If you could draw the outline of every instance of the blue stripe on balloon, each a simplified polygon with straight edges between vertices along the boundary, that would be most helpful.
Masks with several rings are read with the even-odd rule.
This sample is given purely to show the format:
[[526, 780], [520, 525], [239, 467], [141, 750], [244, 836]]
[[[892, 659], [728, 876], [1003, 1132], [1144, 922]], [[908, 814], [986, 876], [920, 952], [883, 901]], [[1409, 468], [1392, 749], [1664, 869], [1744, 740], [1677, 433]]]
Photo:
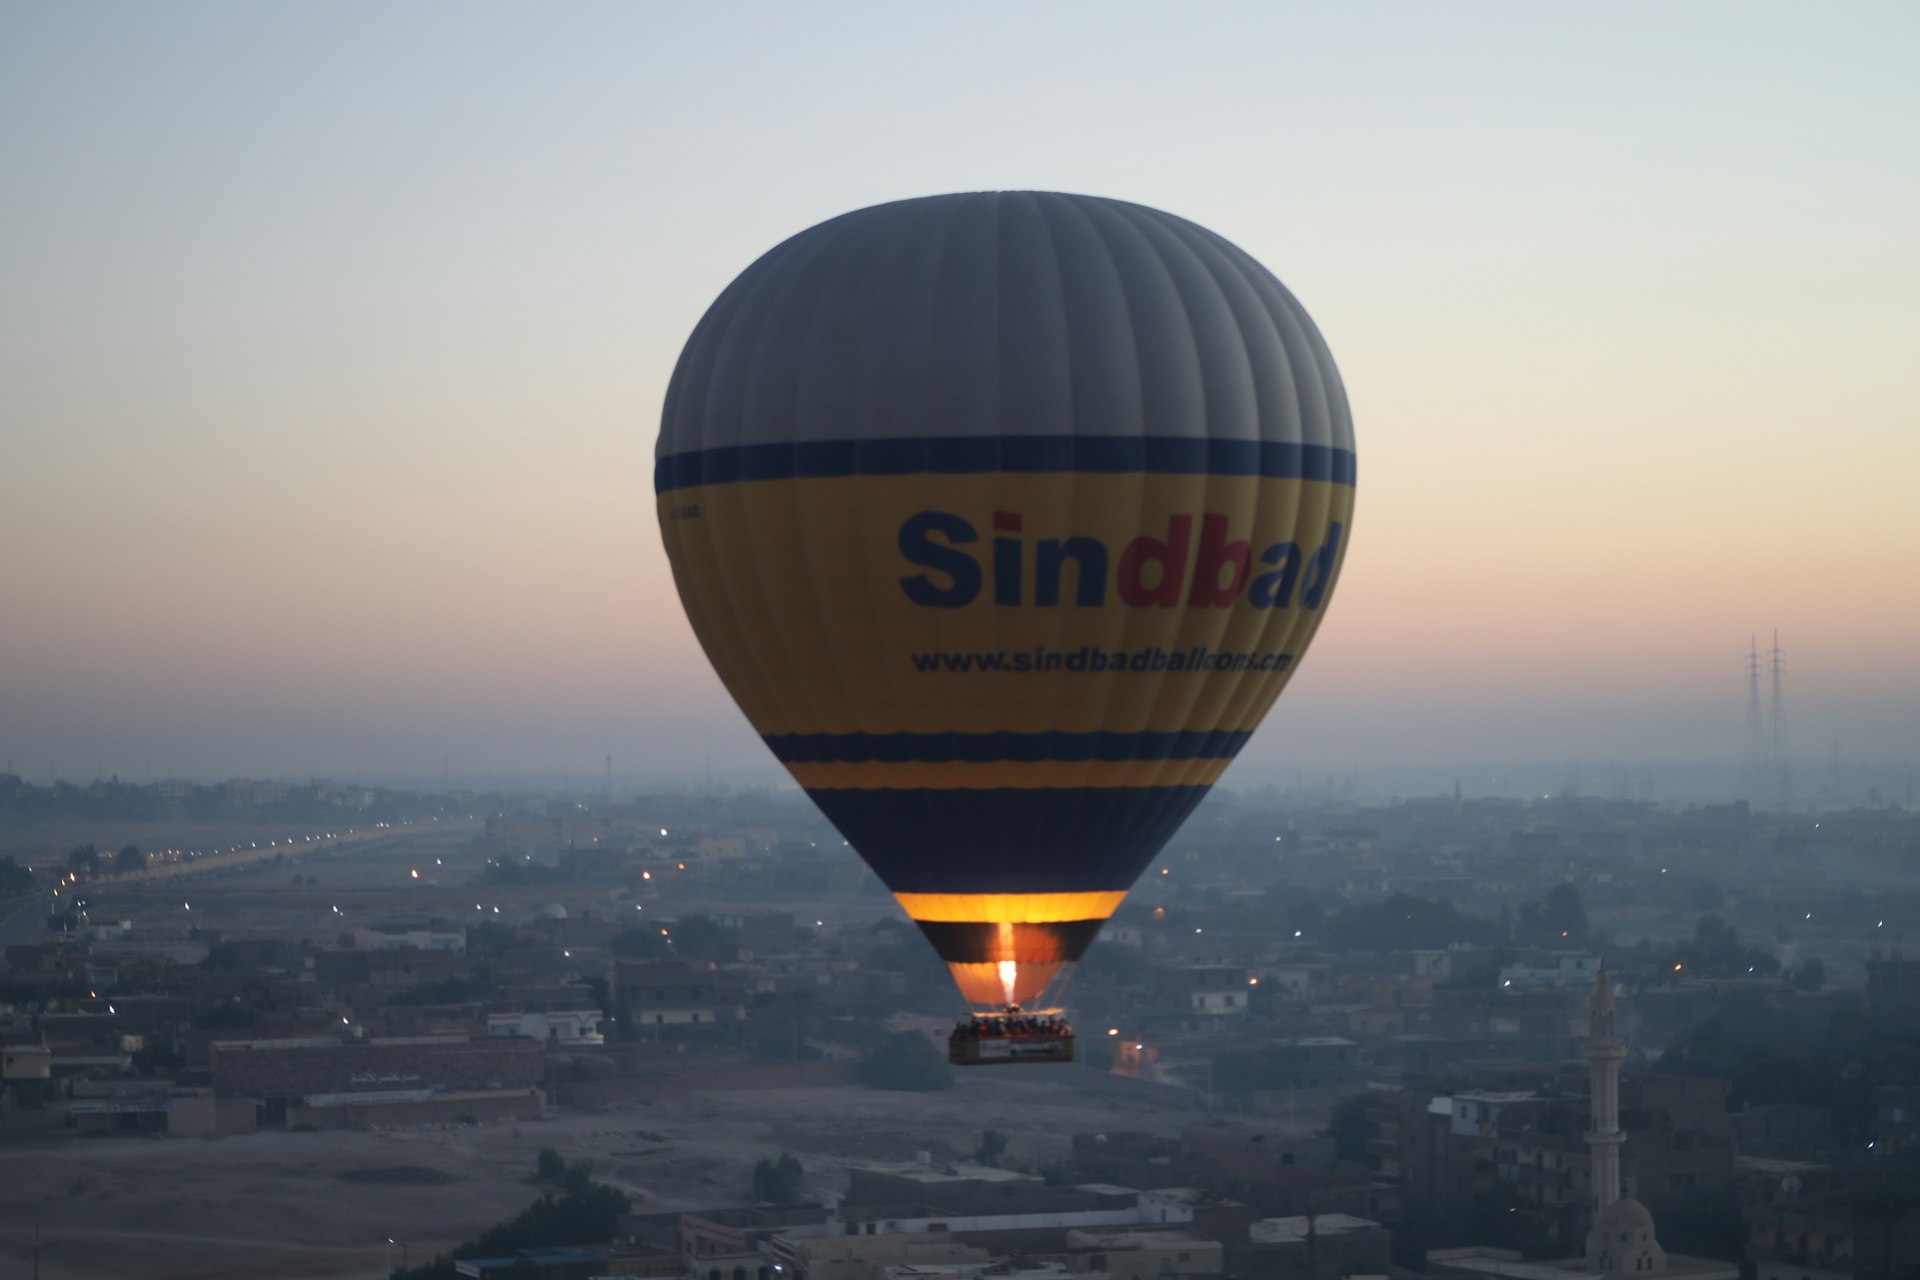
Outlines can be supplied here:
[[692, 486], [737, 482], [869, 475], [1079, 472], [1205, 474], [1325, 481], [1353, 486], [1357, 472], [1352, 450], [1299, 443], [1165, 436], [1002, 435], [838, 440], [722, 447], [668, 455], [656, 460], [656, 494]]
[[843, 733], [790, 734], [768, 735], [763, 740], [783, 764], [1044, 762], [1207, 760], [1234, 758], [1248, 740], [1252, 731], [1220, 730], [1207, 731], [1137, 732]]
[[856, 789], [815, 787], [807, 793], [889, 889], [895, 892], [952, 893], [1020, 893], [1128, 890], [1210, 788], [1195, 785], [1113, 788]]

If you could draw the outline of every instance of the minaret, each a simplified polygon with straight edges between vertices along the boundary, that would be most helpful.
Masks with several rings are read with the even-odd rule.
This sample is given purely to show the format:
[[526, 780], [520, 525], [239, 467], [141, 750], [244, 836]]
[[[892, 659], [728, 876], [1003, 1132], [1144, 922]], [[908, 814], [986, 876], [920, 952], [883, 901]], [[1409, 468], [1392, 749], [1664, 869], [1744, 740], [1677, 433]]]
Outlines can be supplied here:
[[1590, 1033], [1586, 1053], [1590, 1066], [1590, 1102], [1591, 1130], [1586, 1137], [1591, 1152], [1590, 1175], [1595, 1216], [1620, 1199], [1620, 1148], [1625, 1136], [1619, 1129], [1619, 1072], [1625, 1051], [1616, 1038], [1616, 1012], [1609, 979], [1603, 962], [1598, 973], [1590, 1004]]

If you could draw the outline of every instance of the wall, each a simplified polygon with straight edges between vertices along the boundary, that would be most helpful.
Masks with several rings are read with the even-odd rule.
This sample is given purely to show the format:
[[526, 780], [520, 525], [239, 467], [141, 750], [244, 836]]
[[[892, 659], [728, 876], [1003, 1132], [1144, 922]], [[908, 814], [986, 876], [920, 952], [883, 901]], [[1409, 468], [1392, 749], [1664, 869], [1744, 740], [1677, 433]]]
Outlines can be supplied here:
[[320, 1045], [238, 1048], [215, 1043], [209, 1051], [216, 1092], [222, 1095], [303, 1095], [380, 1088], [427, 1087], [462, 1090], [532, 1088], [540, 1084], [544, 1068], [542, 1044], [517, 1037], [476, 1040], [350, 1042]]
[[287, 1129], [335, 1130], [374, 1127], [394, 1127], [441, 1123], [457, 1123], [469, 1117], [479, 1121], [507, 1119], [540, 1119], [545, 1113], [545, 1096], [538, 1089], [490, 1094], [453, 1095], [428, 1101], [385, 1105], [348, 1105], [321, 1107], [292, 1106], [287, 1109]]

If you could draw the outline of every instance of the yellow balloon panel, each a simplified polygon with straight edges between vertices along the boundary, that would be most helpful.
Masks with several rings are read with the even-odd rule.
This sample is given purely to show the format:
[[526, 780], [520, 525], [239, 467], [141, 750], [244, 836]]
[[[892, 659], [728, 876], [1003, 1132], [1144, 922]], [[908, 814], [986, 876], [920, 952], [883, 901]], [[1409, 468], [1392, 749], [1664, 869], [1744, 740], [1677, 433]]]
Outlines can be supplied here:
[[[1351, 527], [1353, 488], [1331, 480], [1134, 472], [867, 476], [783, 479], [682, 487], [660, 495], [662, 529], [687, 611], [722, 679], [761, 734], [1250, 732], [1285, 685], [1329, 600]], [[983, 776], [976, 786], [1100, 785], [1090, 781], [1017, 781]], [[825, 773], [800, 778], [808, 787], [843, 785], [844, 779]]]

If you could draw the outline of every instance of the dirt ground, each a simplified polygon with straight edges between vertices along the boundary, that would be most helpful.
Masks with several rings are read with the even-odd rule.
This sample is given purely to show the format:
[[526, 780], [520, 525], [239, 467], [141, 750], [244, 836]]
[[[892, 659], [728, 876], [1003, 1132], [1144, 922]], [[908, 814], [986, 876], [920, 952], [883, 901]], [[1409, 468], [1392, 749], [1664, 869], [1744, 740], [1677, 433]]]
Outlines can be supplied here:
[[790, 1150], [805, 1164], [809, 1196], [831, 1198], [842, 1192], [849, 1162], [964, 1155], [987, 1127], [1011, 1138], [1006, 1164], [1063, 1162], [1075, 1132], [1126, 1129], [1176, 1135], [1197, 1115], [1082, 1095], [1045, 1081], [1043, 1068], [964, 1073], [957, 1089], [932, 1095], [884, 1093], [857, 1087], [723, 1092], [624, 1107], [593, 1115], [562, 1113], [550, 1121], [347, 1133], [265, 1133], [218, 1140], [76, 1138], [0, 1147], [0, 1269], [27, 1275], [36, 1224], [40, 1230], [40, 1275], [49, 1280], [115, 1275], [126, 1280], [237, 1280], [241, 1277], [375, 1277], [401, 1261], [401, 1241], [416, 1262], [516, 1213], [541, 1192], [530, 1176], [538, 1150], [546, 1145], [593, 1163], [596, 1178], [621, 1186], [641, 1212], [740, 1204], [755, 1160]]

